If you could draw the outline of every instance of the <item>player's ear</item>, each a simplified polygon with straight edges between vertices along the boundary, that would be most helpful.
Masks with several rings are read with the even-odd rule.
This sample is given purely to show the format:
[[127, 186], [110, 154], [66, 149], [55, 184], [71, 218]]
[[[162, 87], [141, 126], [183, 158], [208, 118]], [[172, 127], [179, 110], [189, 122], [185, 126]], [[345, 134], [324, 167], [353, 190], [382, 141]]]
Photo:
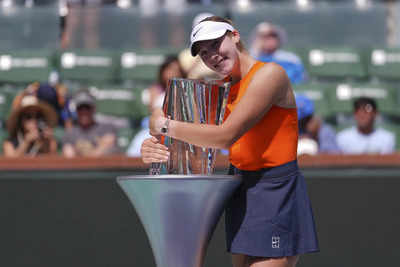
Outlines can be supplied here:
[[232, 31], [232, 38], [235, 43], [238, 43], [240, 40], [240, 34], [237, 30], [233, 30], [235, 31]]

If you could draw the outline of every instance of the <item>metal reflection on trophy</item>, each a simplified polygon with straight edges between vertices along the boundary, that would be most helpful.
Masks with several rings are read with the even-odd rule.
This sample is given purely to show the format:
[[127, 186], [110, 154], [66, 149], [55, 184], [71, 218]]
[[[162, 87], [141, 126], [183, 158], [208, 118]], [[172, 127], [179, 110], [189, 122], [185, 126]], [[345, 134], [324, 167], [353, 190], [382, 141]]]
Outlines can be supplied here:
[[[169, 80], [169, 82], [164, 101], [163, 108], [165, 115], [174, 120], [192, 123], [219, 125], [223, 122], [226, 107], [230, 88], [230, 83], [221, 81], [213, 80], [208, 81], [176, 78]], [[211, 175], [214, 170], [216, 161], [217, 149], [201, 147], [197, 146], [171, 138], [165, 137], [164, 144], [169, 147], [170, 153], [170, 157], [165, 167], [168, 174], [200, 174]]]

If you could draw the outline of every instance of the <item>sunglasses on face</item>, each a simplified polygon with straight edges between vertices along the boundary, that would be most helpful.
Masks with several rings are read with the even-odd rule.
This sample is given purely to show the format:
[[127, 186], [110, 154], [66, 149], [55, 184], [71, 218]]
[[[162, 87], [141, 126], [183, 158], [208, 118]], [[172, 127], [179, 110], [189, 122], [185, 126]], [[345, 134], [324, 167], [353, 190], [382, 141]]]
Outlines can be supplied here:
[[265, 33], [260, 35], [261, 37], [266, 38], [278, 38], [278, 34], [274, 32], [269, 32], [271, 33]]
[[36, 120], [43, 119], [43, 115], [40, 113], [24, 113], [23, 115], [22, 113], [22, 118], [23, 120], [27, 120], [36, 119]]
[[92, 106], [87, 104], [82, 104], [77, 107], [77, 111], [86, 110], [92, 110]]

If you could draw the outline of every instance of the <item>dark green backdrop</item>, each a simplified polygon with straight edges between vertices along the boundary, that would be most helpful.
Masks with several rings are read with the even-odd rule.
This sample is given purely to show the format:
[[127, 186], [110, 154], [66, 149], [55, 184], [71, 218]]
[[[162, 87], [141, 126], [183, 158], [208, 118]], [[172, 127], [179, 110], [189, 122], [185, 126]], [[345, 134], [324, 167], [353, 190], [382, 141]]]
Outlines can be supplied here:
[[[100, 171], [68, 171], [0, 172], [0, 266], [49, 267], [90, 266], [144, 266], [155, 266], [147, 238], [133, 208], [115, 181], [115, 176], [141, 173], [137, 171]], [[355, 267], [395, 266], [397, 261], [400, 218], [399, 201], [400, 182], [398, 169], [304, 169], [316, 218], [321, 248], [320, 253], [302, 257], [298, 266]], [[223, 218], [217, 228], [208, 250], [205, 266], [230, 266], [229, 256], [225, 251], [223, 224]]]

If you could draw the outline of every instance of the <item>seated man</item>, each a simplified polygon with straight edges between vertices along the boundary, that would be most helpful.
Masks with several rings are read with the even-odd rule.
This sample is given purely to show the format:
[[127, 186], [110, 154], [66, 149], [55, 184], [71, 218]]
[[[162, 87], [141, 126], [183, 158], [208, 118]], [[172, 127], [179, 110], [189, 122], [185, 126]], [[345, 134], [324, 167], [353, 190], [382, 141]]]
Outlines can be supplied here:
[[63, 155], [67, 157], [82, 156], [101, 156], [119, 152], [116, 142], [116, 132], [113, 126], [104, 124], [97, 123], [94, 118], [95, 110], [95, 99], [87, 90], [80, 90], [72, 100], [76, 107], [77, 115], [77, 125], [66, 131], [65, 135], [63, 138]]
[[375, 120], [378, 113], [376, 102], [372, 98], [362, 97], [354, 101], [353, 105], [354, 111], [353, 115], [357, 125], [339, 132], [337, 136], [337, 142], [341, 150], [345, 154], [361, 154], [365, 153], [378, 154], [382, 154], [393, 153], [395, 149], [395, 135], [387, 130], [380, 128], [374, 128]]

